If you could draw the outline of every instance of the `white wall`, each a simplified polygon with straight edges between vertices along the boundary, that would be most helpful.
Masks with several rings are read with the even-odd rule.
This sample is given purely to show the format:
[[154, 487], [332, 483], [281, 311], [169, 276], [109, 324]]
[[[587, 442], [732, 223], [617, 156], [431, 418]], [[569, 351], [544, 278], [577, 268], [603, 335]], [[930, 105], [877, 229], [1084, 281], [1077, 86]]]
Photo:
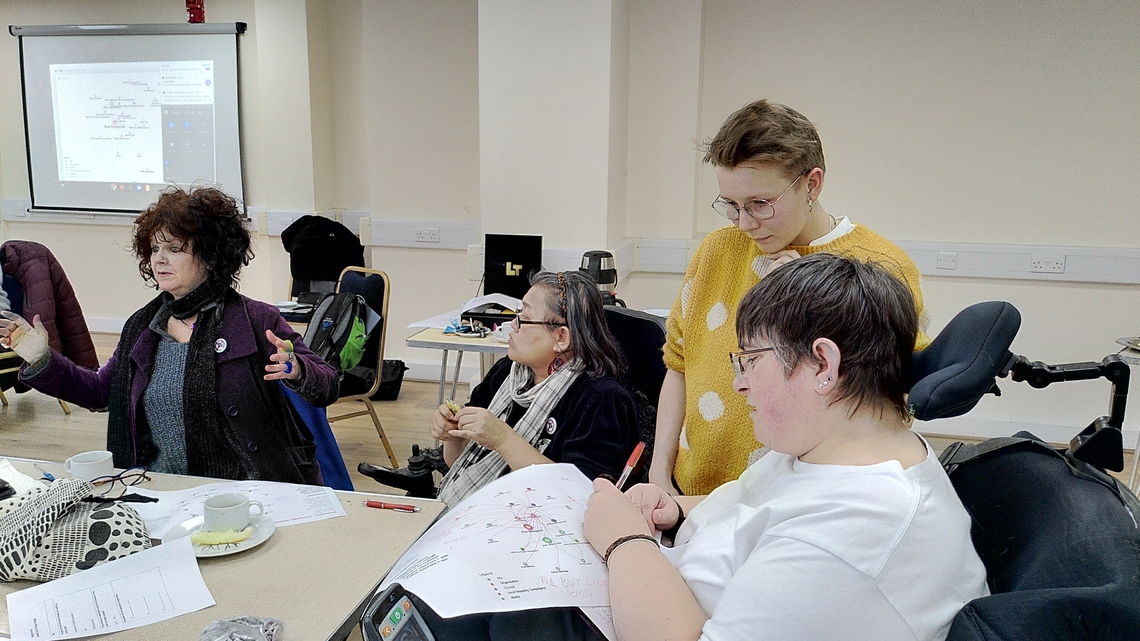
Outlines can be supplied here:
[[[973, 2], [915, 3], [896, 0], [872, 3], [705, 2], [701, 102], [702, 136], [707, 139], [730, 112], [761, 95], [791, 105], [818, 124], [828, 164], [823, 200], [832, 214], [847, 215], [892, 239], [1140, 248], [1140, 228], [1134, 221], [1140, 194], [1140, 125], [1134, 108], [1140, 99], [1140, 16], [1132, 2], [1065, 3]], [[931, 277], [925, 283], [932, 330], [940, 329], [961, 307], [983, 300], [1010, 300], [1021, 310], [1024, 322], [1013, 351], [1050, 363], [1096, 361], [1118, 349], [1113, 339], [1140, 333], [1140, 287]], [[1006, 421], [1064, 425], [1066, 434], [1107, 412], [1107, 382], [1057, 384], [1044, 391], [1006, 382], [1003, 398], [988, 398], [973, 412], [955, 422], [931, 423], [926, 429], [985, 430]], [[697, 208], [698, 230], [707, 231], [724, 224], [704, 205], [716, 196], [715, 175], [703, 170]], [[1135, 431], [1140, 415], [1135, 410], [1126, 422]]]
[[[242, 39], [243, 136], [249, 206], [293, 211], [366, 210], [376, 217], [482, 223], [483, 231], [544, 232], [552, 246], [610, 245], [621, 235], [691, 247], [699, 236], [723, 224], [707, 206], [716, 195], [715, 177], [696, 151], [730, 112], [761, 95], [790, 104], [819, 124], [829, 164], [823, 197], [829, 208], [896, 240], [1140, 247], [1135, 215], [1140, 196], [1140, 126], [1134, 109], [1140, 98], [1140, 15], [1133, 2], [952, 2], [800, 3], [751, 0], [623, 0], [535, 4], [504, 0], [337, 0], [211, 0], [210, 21], [247, 21], [251, 29]], [[1010, 299], [1025, 317], [1014, 351], [1045, 362], [1093, 361], [1114, 350], [1115, 337], [1140, 333], [1140, 287], [932, 277], [925, 282], [932, 331], [940, 328], [962, 307], [978, 300]], [[89, 316], [121, 320], [149, 297], [125, 251], [126, 228], [0, 222], [0, 235], [38, 240], [56, 248]], [[376, 247], [369, 258], [394, 279], [388, 355], [430, 366], [439, 354], [403, 347], [407, 322], [435, 314], [474, 294], [463, 251]], [[1039, 391], [1007, 382], [1001, 399], [989, 399], [952, 429], [986, 430], [1015, 421], [1078, 428], [1107, 410], [1105, 383], [1064, 383]], [[11, 0], [0, 4], [0, 23], [181, 22], [182, 5], [115, 0]], [[27, 197], [16, 38], [6, 37], [0, 45], [0, 196]], [[260, 237], [259, 256], [246, 274], [245, 293], [271, 300], [283, 297], [288, 279], [287, 259], [276, 237]], [[671, 307], [681, 280], [676, 273], [623, 273], [618, 293], [634, 307]], [[581, 30], [553, 29], [543, 22], [556, 18]], [[542, 54], [511, 60], [520, 51]], [[512, 120], [514, 133], [497, 135]], [[482, 23], [499, 26], [481, 35]]]

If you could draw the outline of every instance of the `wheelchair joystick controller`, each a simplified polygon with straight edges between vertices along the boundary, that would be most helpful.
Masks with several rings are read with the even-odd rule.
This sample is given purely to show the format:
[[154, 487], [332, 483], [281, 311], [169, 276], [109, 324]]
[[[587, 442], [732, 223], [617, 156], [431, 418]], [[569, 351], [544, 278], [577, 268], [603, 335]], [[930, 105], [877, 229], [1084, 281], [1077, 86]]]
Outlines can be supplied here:
[[393, 470], [389, 468], [362, 462], [358, 465], [358, 472], [374, 479], [383, 484], [405, 490], [408, 496], [424, 498], [435, 498], [437, 492], [433, 475], [434, 471], [446, 472], [448, 468], [442, 459], [442, 448], [429, 449], [421, 451], [420, 445], [412, 445], [412, 454], [408, 459], [407, 467]]

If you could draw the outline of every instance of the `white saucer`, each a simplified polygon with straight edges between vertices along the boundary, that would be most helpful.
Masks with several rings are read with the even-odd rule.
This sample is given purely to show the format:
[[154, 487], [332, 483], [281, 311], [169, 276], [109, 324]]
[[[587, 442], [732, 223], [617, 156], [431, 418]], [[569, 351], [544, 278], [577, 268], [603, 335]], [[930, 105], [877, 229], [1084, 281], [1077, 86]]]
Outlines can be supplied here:
[[[254, 532], [248, 537], [240, 542], [212, 545], [192, 544], [196, 557], [202, 558], [224, 556], [241, 552], [257, 546], [264, 542], [273, 534], [275, 527], [273, 520], [266, 515], [251, 516], [250, 525], [254, 527]], [[192, 534], [201, 529], [204, 523], [204, 516], [195, 516], [170, 529], [162, 539], [163, 544]]]

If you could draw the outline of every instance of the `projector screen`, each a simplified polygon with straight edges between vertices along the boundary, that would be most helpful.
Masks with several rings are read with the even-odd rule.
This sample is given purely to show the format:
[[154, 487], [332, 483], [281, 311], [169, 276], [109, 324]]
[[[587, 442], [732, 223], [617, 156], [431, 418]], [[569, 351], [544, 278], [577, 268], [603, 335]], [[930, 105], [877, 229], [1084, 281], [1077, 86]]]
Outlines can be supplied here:
[[219, 188], [240, 201], [244, 199], [240, 147], [238, 88], [238, 35], [245, 30], [245, 23], [213, 24], [62, 26], [12, 26], [9, 31], [19, 38], [32, 209], [136, 213], [152, 204], [167, 186], [209, 185]]

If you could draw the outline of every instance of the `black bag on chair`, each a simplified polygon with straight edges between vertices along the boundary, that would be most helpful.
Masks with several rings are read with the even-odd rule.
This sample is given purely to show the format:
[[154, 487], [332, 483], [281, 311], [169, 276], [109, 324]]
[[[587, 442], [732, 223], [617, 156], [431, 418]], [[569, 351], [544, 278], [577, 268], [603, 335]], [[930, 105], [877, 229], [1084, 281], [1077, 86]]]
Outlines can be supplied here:
[[1053, 448], [1025, 431], [1012, 437], [992, 439], [976, 445], [951, 444], [940, 458], [973, 522], [973, 542], [987, 570], [991, 595], [970, 601], [955, 617], [948, 637], [950, 641], [1078, 640], [1083, 639], [1110, 640], [1140, 639], [1140, 501], [1116, 479]]
[[350, 370], [360, 362], [367, 336], [366, 327], [368, 312], [363, 298], [357, 294], [343, 292], [327, 295], [316, 305], [312, 316], [304, 334], [303, 340], [315, 354], [335, 369], [339, 375], [343, 375], [345, 371]]

